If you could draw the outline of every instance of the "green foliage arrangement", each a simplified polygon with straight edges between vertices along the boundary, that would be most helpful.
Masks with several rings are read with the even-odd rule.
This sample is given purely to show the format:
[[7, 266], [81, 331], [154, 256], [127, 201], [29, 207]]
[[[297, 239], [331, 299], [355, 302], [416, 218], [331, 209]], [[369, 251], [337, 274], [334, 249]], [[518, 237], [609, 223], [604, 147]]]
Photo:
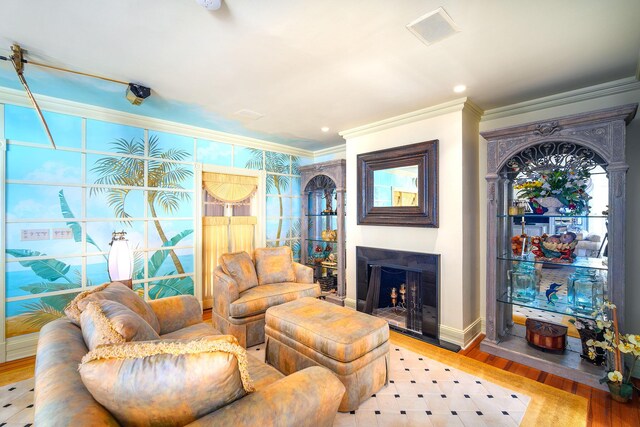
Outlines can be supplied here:
[[592, 198], [588, 195], [587, 190], [590, 184], [590, 173], [586, 170], [562, 170], [544, 171], [529, 177], [517, 180], [517, 184], [513, 188], [518, 191], [517, 195], [519, 198], [534, 199], [546, 197], [556, 197], [567, 209], [569, 214], [578, 214], [589, 213], [588, 201]]

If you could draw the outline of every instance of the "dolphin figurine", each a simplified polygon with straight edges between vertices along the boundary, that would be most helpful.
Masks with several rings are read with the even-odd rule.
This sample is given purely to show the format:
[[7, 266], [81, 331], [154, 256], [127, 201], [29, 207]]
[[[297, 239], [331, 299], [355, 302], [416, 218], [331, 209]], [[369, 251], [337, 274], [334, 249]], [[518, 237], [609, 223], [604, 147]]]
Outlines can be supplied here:
[[556, 294], [562, 285], [557, 283], [552, 283], [549, 287], [545, 292], [548, 304], [555, 306], [554, 300], [557, 300], [558, 298]]

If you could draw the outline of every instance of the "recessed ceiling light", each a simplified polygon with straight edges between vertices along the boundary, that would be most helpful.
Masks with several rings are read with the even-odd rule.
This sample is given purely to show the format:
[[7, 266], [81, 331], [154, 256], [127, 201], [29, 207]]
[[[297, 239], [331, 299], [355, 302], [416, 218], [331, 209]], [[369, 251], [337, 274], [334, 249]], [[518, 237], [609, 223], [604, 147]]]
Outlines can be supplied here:
[[466, 90], [466, 86], [461, 84], [459, 85], [454, 86], [453, 91], [456, 93], [461, 93], [465, 91]]
[[330, 130], [329, 127], [325, 126], [321, 128], [321, 131], [326, 133], [327, 132]]

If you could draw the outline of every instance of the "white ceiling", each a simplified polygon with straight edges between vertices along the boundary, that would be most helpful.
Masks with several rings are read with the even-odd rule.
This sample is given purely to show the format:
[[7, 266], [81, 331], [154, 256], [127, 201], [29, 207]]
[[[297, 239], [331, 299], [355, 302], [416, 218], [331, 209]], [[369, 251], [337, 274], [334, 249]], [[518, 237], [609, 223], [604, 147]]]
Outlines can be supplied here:
[[[540, 0], [536, 1], [490, 0], [475, 1], [387, 0], [224, 0], [220, 11], [207, 11], [192, 0], [30, 0], [1, 0], [0, 54], [8, 54], [10, 44], [16, 42], [29, 51], [28, 58], [151, 86], [157, 98], [198, 106], [205, 115], [239, 121], [246, 130], [305, 149], [319, 149], [343, 143], [337, 132], [467, 95], [484, 110], [635, 75], [640, 51], [640, 0]], [[409, 22], [442, 6], [462, 31], [447, 39], [427, 47], [405, 28]], [[246, 108], [264, 115], [256, 121], [243, 121], [233, 113]], [[464, 95], [454, 94], [451, 88], [462, 82], [469, 87]], [[331, 129], [325, 134], [319, 130], [324, 125]]]

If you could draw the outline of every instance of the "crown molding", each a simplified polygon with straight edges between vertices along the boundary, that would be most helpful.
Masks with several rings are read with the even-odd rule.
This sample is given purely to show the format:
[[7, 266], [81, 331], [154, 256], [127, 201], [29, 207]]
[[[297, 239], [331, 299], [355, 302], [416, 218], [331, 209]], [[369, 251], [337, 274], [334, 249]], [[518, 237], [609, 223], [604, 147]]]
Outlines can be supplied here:
[[483, 110], [476, 104], [469, 99], [467, 98], [462, 109], [469, 112], [479, 121], [481, 120], [484, 113], [484, 110]]
[[579, 89], [560, 93], [519, 103], [493, 109], [485, 111], [481, 121], [488, 121], [536, 111], [602, 97], [636, 90], [640, 90], [640, 82], [634, 77], [627, 78]]
[[465, 97], [411, 112], [386, 119], [358, 127], [339, 132], [343, 138], [348, 139], [369, 134], [397, 126], [414, 122], [446, 114], [463, 110], [465, 107], [469, 107], [473, 112], [483, 111]]
[[[139, 115], [58, 98], [38, 94], [34, 94], [38, 103], [43, 110], [93, 119], [114, 122], [131, 126], [178, 134], [225, 143], [307, 157], [313, 157], [313, 151], [296, 148], [273, 142], [209, 129], [151, 117]], [[4, 87], [0, 87], [0, 103], [12, 104], [32, 108], [31, 104], [26, 94], [22, 91]]]
[[346, 153], [346, 143], [343, 143], [343, 144], [318, 150], [317, 150], [313, 152], [314, 158], [327, 155], [336, 154]]

